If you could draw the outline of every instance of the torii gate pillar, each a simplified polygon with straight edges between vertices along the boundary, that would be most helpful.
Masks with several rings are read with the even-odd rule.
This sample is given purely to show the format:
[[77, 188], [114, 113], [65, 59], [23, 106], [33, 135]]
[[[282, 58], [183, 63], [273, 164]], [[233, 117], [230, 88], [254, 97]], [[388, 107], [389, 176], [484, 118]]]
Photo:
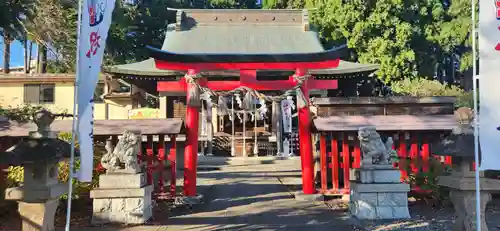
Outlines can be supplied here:
[[[302, 91], [306, 100], [306, 106], [298, 109], [298, 125], [300, 145], [299, 152], [300, 152], [302, 173], [303, 191], [304, 194], [312, 194], [316, 193], [314, 185], [314, 159], [312, 149], [311, 121], [310, 111], [309, 106], [308, 81], [304, 81], [301, 87], [301, 91]], [[307, 74], [305, 69], [296, 69], [295, 76], [304, 76]]]
[[[198, 144], [199, 115], [199, 108], [188, 103], [186, 106], [186, 117], [185, 121], [186, 135], [184, 154], [184, 196], [192, 197], [196, 196], [196, 186], [197, 166]], [[197, 75], [196, 70], [189, 69], [187, 75]], [[189, 93], [191, 92], [187, 90], [187, 102], [189, 102], [190, 97], [192, 97]], [[191, 86], [187, 86], [188, 90]], [[186, 81], [183, 78], [182, 81]], [[187, 83], [188, 85], [191, 83]]]

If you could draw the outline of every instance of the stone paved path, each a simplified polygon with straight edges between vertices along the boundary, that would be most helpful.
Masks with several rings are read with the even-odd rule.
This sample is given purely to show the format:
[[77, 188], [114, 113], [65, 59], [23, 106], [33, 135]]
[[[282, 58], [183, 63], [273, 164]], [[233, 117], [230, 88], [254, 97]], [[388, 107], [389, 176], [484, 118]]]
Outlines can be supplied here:
[[[345, 214], [335, 214], [322, 202], [301, 202], [295, 200], [292, 193], [281, 182], [286, 181], [296, 181], [300, 174], [300, 165], [296, 161], [279, 161], [268, 163], [257, 162], [226, 165], [219, 165], [214, 169], [207, 168], [199, 170], [198, 184], [199, 191], [205, 195], [206, 203], [189, 211], [185, 209], [175, 209], [167, 220], [167, 224], [159, 226], [144, 226], [122, 229], [122, 231], [215, 231], [229, 230], [233, 231], [242, 230], [248, 231], [257, 230], [265, 231], [269, 230], [312, 231], [343, 231], [352, 230], [345, 220]], [[88, 229], [84, 230], [104, 231], [109, 229]]]
[[171, 231], [198, 230], [286, 230], [322, 230], [337, 231], [347, 230], [344, 219], [333, 213], [321, 202], [316, 203], [296, 201], [293, 196], [281, 182], [278, 178], [286, 177], [298, 173], [276, 164], [262, 165], [253, 167], [243, 166], [226, 167], [219, 171], [201, 173], [204, 184], [209, 184], [213, 180], [215, 184], [205, 191], [208, 203], [198, 211], [188, 215], [172, 216], [165, 230]]

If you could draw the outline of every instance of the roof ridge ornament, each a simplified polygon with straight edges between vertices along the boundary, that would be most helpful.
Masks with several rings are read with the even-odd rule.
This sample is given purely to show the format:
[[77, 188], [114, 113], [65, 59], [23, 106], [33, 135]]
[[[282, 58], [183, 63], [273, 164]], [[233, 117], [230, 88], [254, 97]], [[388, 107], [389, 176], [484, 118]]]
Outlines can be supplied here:
[[304, 31], [310, 31], [309, 14], [308, 10], [307, 9], [303, 9], [302, 12], [302, 23]]
[[177, 10], [176, 14], [176, 18], [175, 29], [177, 31], [181, 31], [182, 29], [182, 23], [184, 16], [184, 11], [182, 10]]
[[474, 110], [470, 108], [466, 107], [459, 107], [454, 113], [454, 117], [457, 123], [457, 128], [456, 126], [453, 130], [453, 134], [457, 135], [464, 134], [473, 134], [474, 124], [473, 125], [474, 119]]

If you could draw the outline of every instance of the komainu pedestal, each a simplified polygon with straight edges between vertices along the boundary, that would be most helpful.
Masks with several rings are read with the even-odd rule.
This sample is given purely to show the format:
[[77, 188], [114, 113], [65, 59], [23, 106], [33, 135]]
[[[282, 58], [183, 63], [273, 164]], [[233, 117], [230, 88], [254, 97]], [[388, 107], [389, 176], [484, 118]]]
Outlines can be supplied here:
[[100, 176], [99, 188], [91, 191], [91, 198], [93, 198], [93, 211], [92, 224], [116, 223], [129, 224], [142, 224], [148, 221], [152, 216], [152, 204], [151, 195], [153, 190], [152, 185], [146, 185], [145, 177], [145, 173], [129, 174], [112, 173]]
[[363, 158], [360, 169], [352, 169], [350, 173], [350, 202], [349, 209], [351, 215], [359, 219], [375, 220], [376, 219], [397, 219], [410, 218], [407, 195], [410, 190], [409, 185], [400, 181], [400, 171], [392, 166], [391, 161], [391, 156], [393, 155], [392, 144], [392, 139], [389, 138], [386, 143], [383, 143], [380, 136], [376, 131], [375, 127], [361, 127], [358, 132], [358, 137], [363, 154]]
[[375, 220], [376, 219], [399, 219], [410, 218], [407, 193], [411, 190], [408, 184], [400, 182], [400, 172], [391, 165], [378, 165], [366, 166], [359, 169], [354, 169], [351, 171], [350, 194], [350, 201], [349, 210], [351, 215], [359, 219]]
[[129, 224], [142, 224], [148, 221], [152, 216], [152, 202], [151, 197], [153, 189], [153, 185], [147, 185], [145, 176], [137, 162], [137, 155], [140, 148], [138, 140], [140, 140], [140, 135], [125, 130], [125, 133], [121, 136], [117, 145], [114, 150], [110, 140], [107, 141], [106, 148], [108, 153], [103, 156], [101, 163], [107, 170], [106, 174], [99, 176], [99, 187], [91, 192], [90, 196], [93, 198], [93, 211], [92, 224], [116, 223]]

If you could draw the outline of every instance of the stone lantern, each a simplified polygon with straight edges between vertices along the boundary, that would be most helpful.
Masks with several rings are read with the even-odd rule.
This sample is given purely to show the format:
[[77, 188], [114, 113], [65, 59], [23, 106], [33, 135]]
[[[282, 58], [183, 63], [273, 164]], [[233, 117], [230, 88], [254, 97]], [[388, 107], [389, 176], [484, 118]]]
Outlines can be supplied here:
[[[452, 156], [453, 164], [451, 175], [447, 176], [440, 176], [438, 179], [438, 185], [446, 187], [450, 189], [450, 198], [453, 204], [457, 218], [455, 221], [453, 231], [471, 231], [476, 230], [476, 211], [475, 172], [471, 170], [474, 159], [474, 129], [472, 122], [474, 117], [473, 112], [470, 108], [459, 108], [455, 113], [455, 118], [458, 124], [453, 130], [451, 134], [440, 141], [431, 145], [431, 154], [442, 156]], [[483, 231], [488, 230], [485, 220], [485, 209], [487, 204], [491, 199], [491, 192], [500, 190], [500, 181], [498, 180], [484, 178], [484, 172], [480, 172], [480, 176], [481, 226]]]
[[[38, 128], [36, 131], [29, 132], [29, 136], [7, 150], [4, 154], [0, 156], [0, 164], [15, 166], [24, 166], [24, 179], [21, 187], [9, 188], [5, 189], [5, 199], [18, 201], [18, 211], [23, 218], [22, 225], [22, 230], [39, 231], [50, 231], [54, 230], [54, 218], [59, 202], [59, 197], [67, 192], [67, 183], [58, 183], [58, 162], [65, 158], [68, 158], [70, 154], [71, 144], [57, 138], [57, 133], [50, 130], [50, 124], [54, 121], [55, 115], [45, 110], [42, 110], [34, 115], [34, 122]], [[78, 155], [77, 151], [74, 155]]]

